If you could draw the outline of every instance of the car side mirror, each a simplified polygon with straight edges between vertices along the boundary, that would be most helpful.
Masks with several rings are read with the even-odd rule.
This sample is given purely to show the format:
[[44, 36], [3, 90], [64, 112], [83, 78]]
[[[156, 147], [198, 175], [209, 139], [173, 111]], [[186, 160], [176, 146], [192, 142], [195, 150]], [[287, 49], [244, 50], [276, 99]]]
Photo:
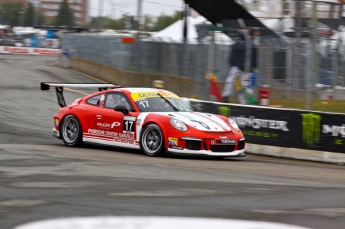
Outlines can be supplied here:
[[114, 107], [114, 110], [118, 112], [121, 112], [126, 115], [130, 112], [129, 111], [126, 106], [122, 105], [118, 105]]

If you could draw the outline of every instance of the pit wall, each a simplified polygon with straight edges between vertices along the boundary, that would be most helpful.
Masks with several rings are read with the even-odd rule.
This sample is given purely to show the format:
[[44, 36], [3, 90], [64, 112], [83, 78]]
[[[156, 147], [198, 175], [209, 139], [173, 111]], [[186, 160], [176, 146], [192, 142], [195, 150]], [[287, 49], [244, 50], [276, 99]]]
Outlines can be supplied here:
[[160, 80], [164, 81], [164, 89], [174, 92], [180, 96], [187, 97], [192, 97], [195, 93], [195, 86], [194, 79], [171, 76], [154, 75], [125, 71], [118, 68], [94, 62], [79, 58], [72, 58], [72, 67], [73, 69], [96, 77], [105, 81], [127, 87], [152, 87], [153, 80]]

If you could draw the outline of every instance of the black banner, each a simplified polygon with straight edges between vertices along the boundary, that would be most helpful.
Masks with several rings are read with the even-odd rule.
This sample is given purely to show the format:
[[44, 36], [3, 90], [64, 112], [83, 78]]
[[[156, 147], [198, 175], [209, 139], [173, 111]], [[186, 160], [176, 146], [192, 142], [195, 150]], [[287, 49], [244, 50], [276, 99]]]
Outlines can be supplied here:
[[243, 132], [248, 143], [274, 146], [290, 148], [296, 148], [323, 151], [345, 153], [345, 114], [338, 114], [299, 110], [271, 108], [267, 107], [251, 106], [209, 102], [193, 100], [190, 100], [190, 104], [195, 107], [198, 111], [222, 115], [233, 118], [237, 123]]

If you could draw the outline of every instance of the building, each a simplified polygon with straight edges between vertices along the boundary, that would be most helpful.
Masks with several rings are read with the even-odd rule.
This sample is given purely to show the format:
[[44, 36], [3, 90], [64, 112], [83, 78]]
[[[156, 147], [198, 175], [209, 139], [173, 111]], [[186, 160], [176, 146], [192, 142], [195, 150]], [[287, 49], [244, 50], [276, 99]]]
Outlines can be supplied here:
[[[16, 3], [16, 2], [25, 4], [25, 5], [29, 2], [34, 2], [42, 11], [46, 19], [52, 19], [56, 17], [58, 13], [60, 7], [60, 3], [64, 0], [0, 0], [0, 4], [6, 2]], [[74, 11], [74, 15], [77, 22], [77, 24], [82, 25], [86, 24], [89, 20], [89, 0], [68, 0], [70, 6]]]
[[[70, 7], [74, 10], [74, 14], [75, 18], [79, 23], [81, 25], [82, 25], [86, 24], [89, 20], [89, 8], [88, 1], [90, 0], [69, 0]], [[39, 2], [40, 2], [40, 7], [44, 14], [45, 18], [50, 19], [55, 18], [57, 15], [60, 7], [60, 3], [64, 0], [35, 0]]]

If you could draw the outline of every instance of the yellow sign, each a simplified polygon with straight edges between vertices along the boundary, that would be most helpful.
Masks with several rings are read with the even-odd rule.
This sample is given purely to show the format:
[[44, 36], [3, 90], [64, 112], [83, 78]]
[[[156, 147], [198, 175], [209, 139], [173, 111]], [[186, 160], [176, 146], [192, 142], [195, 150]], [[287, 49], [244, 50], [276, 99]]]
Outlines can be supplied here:
[[160, 97], [160, 95], [167, 98], [181, 98], [175, 94], [171, 92], [166, 91], [163, 91], [159, 92], [159, 95], [158, 92], [140, 92], [132, 93], [131, 96], [134, 101], [143, 100], [141, 99], [155, 98]]

